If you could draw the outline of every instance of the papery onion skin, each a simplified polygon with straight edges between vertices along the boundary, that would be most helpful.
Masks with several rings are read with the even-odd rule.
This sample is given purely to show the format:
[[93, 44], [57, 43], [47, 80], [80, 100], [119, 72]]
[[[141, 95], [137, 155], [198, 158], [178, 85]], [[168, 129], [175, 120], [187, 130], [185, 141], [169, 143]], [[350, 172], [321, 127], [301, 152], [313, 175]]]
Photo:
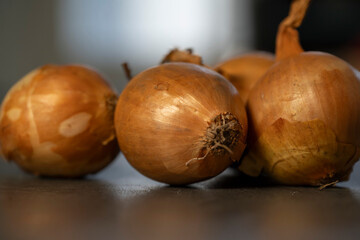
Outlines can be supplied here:
[[[249, 140], [250, 150], [244, 161], [257, 161], [263, 161], [264, 173], [277, 182], [294, 185], [321, 185], [336, 181], [346, 180], [352, 170], [353, 165], [360, 157], [360, 79], [357, 71], [344, 61], [330, 54], [318, 52], [303, 52], [296, 56], [285, 59], [275, 63], [253, 89], [248, 99], [248, 112], [251, 123], [249, 131]], [[298, 134], [303, 138], [294, 143], [294, 137], [283, 137], [278, 147], [269, 145], [271, 137], [265, 134], [271, 134], [274, 139], [280, 136], [291, 136], [287, 131], [292, 127], [280, 128], [276, 131], [270, 129], [279, 119], [283, 119], [290, 124], [296, 124], [297, 128], [302, 127], [308, 130], [310, 121], [318, 120], [310, 126], [315, 129], [324, 129], [319, 135], [311, 137], [300, 131]], [[339, 156], [337, 152], [329, 153], [335, 148], [339, 149], [344, 143], [347, 147], [347, 157]], [[326, 142], [320, 140], [325, 132], [330, 136], [334, 135], [334, 141], [330, 141], [330, 137], [326, 137]], [[309, 154], [313, 149], [317, 149], [314, 153], [323, 151], [322, 155], [317, 156]], [[278, 152], [288, 144], [287, 152]]]
[[244, 103], [246, 103], [249, 94], [251, 90], [256, 83], [276, 61], [273, 54], [265, 52], [255, 52], [238, 56], [230, 59], [218, 64], [214, 69], [221, 74], [226, 78], [236, 87], [240, 94]]
[[360, 146], [360, 83], [353, 68], [344, 61], [330, 54], [318, 52], [304, 52], [297, 56], [280, 62], [270, 70], [251, 94], [251, 101], [249, 104], [249, 111], [257, 116], [252, 125], [257, 135], [281, 116], [286, 119], [294, 121], [307, 121], [315, 119], [323, 120], [335, 133], [339, 142], [352, 143]]
[[[194, 64], [184, 63], [168, 63], [144, 71], [131, 80], [120, 96], [115, 113], [115, 126], [119, 143], [124, 154], [129, 163], [141, 173], [148, 177], [161, 182], [177, 185], [188, 184], [207, 179], [220, 173], [234, 161], [239, 160], [245, 147], [245, 143], [247, 131], [247, 117], [241, 98], [234, 86], [216, 72]], [[238, 134], [229, 146], [231, 153], [222, 147], [217, 147], [213, 149], [206, 149], [206, 140], [211, 138], [207, 134], [215, 119], [221, 115], [235, 119]], [[234, 127], [230, 126], [226, 131], [224, 139], [230, 139], [226, 134], [233, 134]]]
[[23, 169], [36, 175], [59, 177], [78, 177], [99, 171], [111, 162], [119, 152], [113, 125], [113, 116], [117, 96], [105, 80], [98, 74], [89, 68], [77, 65], [60, 66], [56, 65], [46, 65], [32, 71], [15, 84], [7, 94], [2, 104], [0, 119], [0, 150], [5, 159], [13, 161]]

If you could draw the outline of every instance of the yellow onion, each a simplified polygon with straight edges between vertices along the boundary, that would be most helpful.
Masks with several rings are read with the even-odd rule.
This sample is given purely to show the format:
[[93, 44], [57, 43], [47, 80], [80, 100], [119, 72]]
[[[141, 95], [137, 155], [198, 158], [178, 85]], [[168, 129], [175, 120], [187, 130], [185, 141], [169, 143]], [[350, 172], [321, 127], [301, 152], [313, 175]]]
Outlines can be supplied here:
[[2, 104], [0, 119], [0, 150], [5, 159], [16, 162], [23, 169], [36, 175], [67, 177], [76, 177], [91, 173], [97, 172], [113, 160], [119, 151], [115, 135], [113, 123], [113, 117], [117, 98], [114, 92], [101, 76], [94, 71], [82, 66], [65, 66], [47, 65], [36, 69], [29, 73], [13, 86], [7, 94]]
[[354, 163], [359, 160], [360, 152], [360, 73], [344, 61], [330, 54], [319, 52], [303, 52], [298, 39], [297, 27], [299, 27], [309, 4], [309, 0], [293, 0], [289, 15], [280, 25], [278, 30], [276, 52], [277, 61], [262, 78], [253, 89], [248, 99], [249, 133], [249, 150], [239, 169], [252, 176], [256, 176], [262, 173], [275, 181], [283, 184], [320, 186], [347, 180], [352, 170]]
[[210, 178], [220, 173], [235, 161], [239, 160], [245, 147], [245, 143], [247, 132], [247, 121], [246, 114], [240, 95], [232, 84], [216, 72], [194, 64], [186, 63], [167, 63], [144, 71], [133, 78], [122, 92], [118, 101], [115, 113], [115, 126], [119, 144], [126, 158], [132, 166], [144, 175], [158, 181], [170, 184], [188, 184]]
[[255, 52], [238, 56], [230, 59], [218, 64], [214, 69], [221, 74], [226, 78], [236, 87], [240, 94], [244, 103], [246, 103], [250, 91], [256, 83], [275, 62], [274, 57], [271, 53], [263, 52]]
[[161, 64], [165, 63], [176, 62], [182, 62], [191, 63], [204, 66], [201, 56], [193, 54], [193, 50], [190, 48], [187, 49], [183, 51], [176, 48], [174, 48], [162, 59]]

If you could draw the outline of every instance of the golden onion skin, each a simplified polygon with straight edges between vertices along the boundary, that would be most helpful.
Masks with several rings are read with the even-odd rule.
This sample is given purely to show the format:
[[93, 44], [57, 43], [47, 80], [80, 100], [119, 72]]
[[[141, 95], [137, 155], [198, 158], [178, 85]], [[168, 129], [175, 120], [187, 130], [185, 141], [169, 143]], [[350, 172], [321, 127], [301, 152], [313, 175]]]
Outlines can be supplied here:
[[[239, 94], [233, 85], [216, 72], [194, 64], [184, 63], [168, 63], [144, 71], [131, 80], [120, 96], [115, 113], [115, 126], [119, 144], [126, 158], [132, 166], [145, 176], [161, 182], [178, 185], [192, 183], [210, 178], [220, 173], [234, 161], [239, 160], [245, 147], [245, 143], [247, 131], [247, 119], [245, 110]], [[219, 115], [233, 117], [238, 126], [236, 138], [232, 138], [231, 144], [223, 142], [230, 151], [220, 146], [213, 149], [209, 149], [206, 141], [220, 134], [208, 133]], [[229, 124], [224, 117], [222, 121], [229, 127], [224, 128], [224, 141], [230, 139], [226, 134], [232, 135], [234, 126]]]
[[[263, 77], [253, 89], [248, 99], [248, 116], [251, 123], [249, 131], [250, 149], [242, 164], [240, 169], [250, 172], [248, 163], [255, 164], [263, 167], [262, 171], [272, 179], [283, 184], [300, 185], [321, 185], [343, 180], [347, 180], [353, 165], [360, 158], [360, 84], [359, 73], [344, 61], [330, 54], [318, 52], [304, 52], [295, 56], [278, 61]], [[256, 170], [252, 175], [257, 175]]]
[[67, 66], [47, 65], [36, 69], [29, 73], [13, 86], [7, 94], [2, 104], [0, 119], [0, 150], [5, 159], [16, 162], [21, 168], [36, 175], [63, 177], [78, 177], [99, 171], [112, 161], [119, 152], [113, 124], [113, 115], [117, 98], [114, 92], [101, 76], [94, 71], [82, 66]]
[[226, 78], [236, 87], [240, 94], [244, 103], [246, 103], [248, 98], [249, 93], [256, 83], [266, 72], [275, 62], [274, 55], [269, 53], [263, 52], [256, 52], [242, 55], [228, 60], [221, 63], [217, 65], [214, 69], [221, 74]]

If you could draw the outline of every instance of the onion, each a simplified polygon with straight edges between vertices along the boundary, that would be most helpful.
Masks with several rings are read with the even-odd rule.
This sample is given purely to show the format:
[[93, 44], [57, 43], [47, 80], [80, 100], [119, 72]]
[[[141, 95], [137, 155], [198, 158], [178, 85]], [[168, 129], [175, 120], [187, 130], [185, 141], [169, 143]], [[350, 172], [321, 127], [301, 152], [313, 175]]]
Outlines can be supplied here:
[[165, 63], [176, 62], [182, 62], [191, 63], [204, 66], [201, 56], [193, 54], [193, 50], [190, 48], [189, 48], [184, 51], [179, 50], [176, 48], [174, 48], [165, 56], [161, 62], [161, 64]]
[[23, 169], [36, 175], [67, 177], [76, 177], [91, 173], [97, 172], [113, 160], [119, 151], [114, 131], [113, 120], [114, 111], [117, 98], [114, 92], [101, 76], [92, 70], [81, 66], [66, 66], [46, 65], [32, 71], [15, 84], [7, 94], [2, 104], [0, 116], [0, 149], [3, 156], [8, 160], [16, 162]]
[[304, 52], [299, 44], [297, 28], [301, 24], [310, 0], [293, 0], [289, 15], [280, 25], [278, 30], [276, 52], [277, 61], [262, 78], [253, 89], [248, 99], [249, 133], [249, 149], [240, 166], [240, 170], [252, 176], [257, 176], [261, 172], [275, 181], [283, 184], [320, 186], [347, 180], [354, 164], [360, 157], [360, 74], [346, 62], [330, 54], [318, 52]]
[[226, 78], [236, 87], [240, 94], [244, 103], [246, 103], [250, 91], [256, 83], [275, 62], [273, 55], [271, 53], [263, 52], [255, 52], [253, 53], [245, 54], [225, 61], [215, 66], [215, 70], [221, 74]]
[[158, 181], [170, 184], [188, 184], [210, 178], [220, 173], [235, 161], [239, 160], [245, 147], [245, 143], [247, 132], [247, 119], [245, 110], [239, 94], [233, 85], [216, 72], [194, 64], [186, 63], [167, 63], [144, 71], [132, 79], [121, 94], [115, 112], [115, 126], [119, 144], [126, 158], [132, 166], [144, 175]]

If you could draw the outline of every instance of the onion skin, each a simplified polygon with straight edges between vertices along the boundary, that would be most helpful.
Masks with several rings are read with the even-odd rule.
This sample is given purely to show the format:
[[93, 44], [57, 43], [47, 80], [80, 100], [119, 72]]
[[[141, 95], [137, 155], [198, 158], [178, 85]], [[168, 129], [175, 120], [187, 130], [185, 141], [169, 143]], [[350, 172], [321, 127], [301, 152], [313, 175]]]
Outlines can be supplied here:
[[360, 146], [360, 83], [353, 68], [344, 61], [330, 54], [318, 52], [304, 52], [295, 57], [281, 61], [271, 68], [251, 94], [248, 107], [250, 115], [256, 115], [252, 122], [252, 128], [257, 136], [280, 117], [292, 121], [307, 121], [317, 119], [322, 120], [328, 127], [334, 131], [337, 137], [338, 141], [345, 143], [352, 143]]
[[259, 175], [258, 169], [260, 169], [277, 182], [290, 185], [306, 185], [323, 186], [329, 184], [347, 180], [354, 164], [358, 160], [360, 151], [355, 145], [342, 143], [337, 141], [334, 132], [330, 129], [320, 120], [315, 120], [303, 122], [291, 122], [280, 118], [266, 129], [252, 147], [248, 154], [244, 159], [245, 162], [251, 160], [252, 165], [241, 165], [248, 168], [244, 170], [250, 175], [256, 176]]
[[7, 94], [2, 104], [0, 119], [0, 150], [5, 159], [13, 161], [23, 169], [36, 175], [60, 177], [78, 177], [99, 171], [112, 161], [119, 152], [113, 125], [113, 115], [117, 96], [101, 76], [94, 71], [82, 66], [66, 66], [46, 65], [29, 73], [13, 86]]
[[204, 66], [202, 59], [202, 57], [197, 55], [193, 54], [193, 50], [191, 48], [184, 50], [180, 50], [176, 48], [174, 48], [162, 59], [161, 64], [173, 62], [180, 62], [191, 63], [199, 65]]
[[[244, 150], [247, 131], [247, 117], [241, 98], [234, 86], [216, 72], [194, 64], [184, 63], [168, 63], [144, 71], [131, 80], [120, 96], [115, 113], [115, 126], [119, 144], [126, 158], [132, 166], [145, 176], [161, 182], [177, 185], [189, 184], [216, 176], [235, 161], [239, 160]], [[230, 135], [236, 131], [238, 135], [232, 139], [224, 135], [226, 140], [232, 140], [231, 144], [225, 143], [230, 149], [231, 153], [221, 146], [210, 150], [205, 140], [212, 140], [208, 132], [218, 115], [225, 116], [233, 116], [238, 124], [222, 130]], [[220, 134], [215, 134], [218, 138]]]
[[226, 78], [236, 87], [240, 94], [244, 103], [246, 103], [250, 92], [253, 87], [256, 83], [266, 72], [275, 62], [275, 58], [272, 54], [264, 52], [256, 52], [242, 55], [228, 60], [221, 63], [217, 65], [214, 69], [221, 74]]
[[358, 72], [342, 60], [329, 54], [317, 52], [305, 52], [297, 56], [280, 61], [270, 69], [252, 91], [249, 98], [247, 107], [250, 125], [249, 134], [249, 150], [240, 166], [241, 170], [249, 175], [256, 176], [262, 173], [279, 183], [293, 185], [309, 185], [318, 186], [334, 182], [347, 180], [354, 164], [360, 156], [360, 82], [357, 76]]

